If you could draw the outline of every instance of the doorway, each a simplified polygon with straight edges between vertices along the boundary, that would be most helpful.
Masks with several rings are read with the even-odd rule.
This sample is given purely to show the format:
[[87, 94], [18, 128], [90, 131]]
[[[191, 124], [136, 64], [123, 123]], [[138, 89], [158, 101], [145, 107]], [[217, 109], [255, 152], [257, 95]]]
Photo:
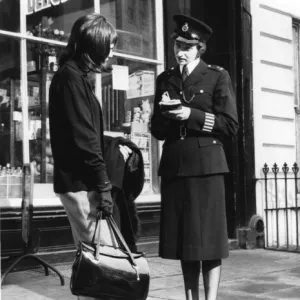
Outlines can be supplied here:
[[166, 55], [165, 60], [167, 63], [166, 67], [169, 68], [177, 64], [174, 57], [172, 43], [169, 37], [175, 26], [173, 19], [173, 14], [186, 14], [198, 19], [206, 23], [213, 29], [213, 33], [208, 42], [207, 46], [207, 50], [202, 59], [207, 63], [220, 66], [224, 68], [229, 72], [234, 90], [236, 95], [239, 121], [240, 128], [237, 136], [225, 143], [225, 150], [228, 163], [231, 171], [225, 178], [226, 188], [226, 202], [228, 233], [229, 238], [236, 238], [236, 232], [237, 228], [248, 225], [248, 222], [256, 210], [255, 192], [254, 185], [254, 136], [252, 124], [252, 102], [251, 85], [252, 81], [251, 20], [249, 1], [245, 0], [236, 1], [228, 0], [218, 1], [220, 0], [165, 0], [165, 37]]

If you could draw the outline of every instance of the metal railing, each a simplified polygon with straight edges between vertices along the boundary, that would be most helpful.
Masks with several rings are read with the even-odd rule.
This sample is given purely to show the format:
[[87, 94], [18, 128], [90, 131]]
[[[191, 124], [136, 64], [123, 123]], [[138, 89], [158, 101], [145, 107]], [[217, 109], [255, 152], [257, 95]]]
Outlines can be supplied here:
[[264, 176], [263, 180], [264, 182], [264, 196], [265, 228], [265, 246], [267, 249], [296, 252], [300, 252], [299, 240], [300, 226], [299, 222], [300, 216], [300, 188], [299, 167], [297, 163], [294, 163], [291, 170], [285, 162], [280, 170], [276, 162], [270, 169], [266, 163], [262, 169]]

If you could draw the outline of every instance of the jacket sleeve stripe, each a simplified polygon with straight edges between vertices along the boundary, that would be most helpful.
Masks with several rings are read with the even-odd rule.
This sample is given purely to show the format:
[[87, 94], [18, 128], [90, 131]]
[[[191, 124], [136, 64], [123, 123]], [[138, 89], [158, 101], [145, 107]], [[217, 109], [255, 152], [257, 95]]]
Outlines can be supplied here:
[[205, 113], [205, 122], [202, 130], [205, 131], [211, 132], [213, 128], [215, 121], [215, 116], [213, 114], [209, 113]]

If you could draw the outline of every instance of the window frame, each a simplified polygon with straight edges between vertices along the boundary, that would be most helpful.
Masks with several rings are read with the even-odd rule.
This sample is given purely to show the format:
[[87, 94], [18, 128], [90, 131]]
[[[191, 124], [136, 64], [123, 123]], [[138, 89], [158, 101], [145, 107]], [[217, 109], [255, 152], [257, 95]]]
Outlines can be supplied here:
[[294, 66], [294, 70], [295, 90], [295, 97], [294, 106], [297, 114], [299, 114], [300, 112], [300, 19], [299, 21], [293, 20], [292, 30], [293, 30], [293, 38]]
[[[294, 18], [292, 25], [293, 46], [294, 64], [293, 63], [294, 69], [294, 78], [295, 88], [294, 86], [295, 96], [294, 106], [295, 112], [295, 123], [296, 129], [295, 127], [296, 135], [296, 160], [299, 166], [300, 160], [300, 20], [295, 20]], [[299, 180], [297, 187], [297, 192], [300, 196], [300, 182]], [[299, 177], [299, 172], [298, 175]]]

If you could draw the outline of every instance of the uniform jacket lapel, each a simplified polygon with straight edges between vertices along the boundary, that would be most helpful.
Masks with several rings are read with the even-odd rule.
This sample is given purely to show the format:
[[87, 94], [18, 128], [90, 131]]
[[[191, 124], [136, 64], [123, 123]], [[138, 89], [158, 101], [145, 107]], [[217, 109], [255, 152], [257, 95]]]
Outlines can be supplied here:
[[186, 86], [192, 85], [197, 83], [198, 84], [203, 80], [203, 76], [206, 72], [207, 74], [207, 64], [202, 60], [201, 59], [199, 63], [192, 72], [186, 79], [183, 84], [183, 88], [188, 87]]
[[207, 64], [202, 60], [201, 59], [199, 63], [192, 72], [186, 79], [183, 84], [180, 70], [179, 66], [175, 67], [171, 72], [170, 77], [169, 75], [168, 82], [169, 82], [177, 87], [181, 89], [186, 87], [190, 85], [197, 84], [201, 82], [205, 73], [207, 73]]
[[175, 68], [171, 70], [171, 73], [168, 79], [168, 83], [169, 81], [172, 85], [176, 85], [175, 86], [180, 88], [181, 90], [182, 88], [182, 82], [180, 70], [179, 66], [175, 67]]

